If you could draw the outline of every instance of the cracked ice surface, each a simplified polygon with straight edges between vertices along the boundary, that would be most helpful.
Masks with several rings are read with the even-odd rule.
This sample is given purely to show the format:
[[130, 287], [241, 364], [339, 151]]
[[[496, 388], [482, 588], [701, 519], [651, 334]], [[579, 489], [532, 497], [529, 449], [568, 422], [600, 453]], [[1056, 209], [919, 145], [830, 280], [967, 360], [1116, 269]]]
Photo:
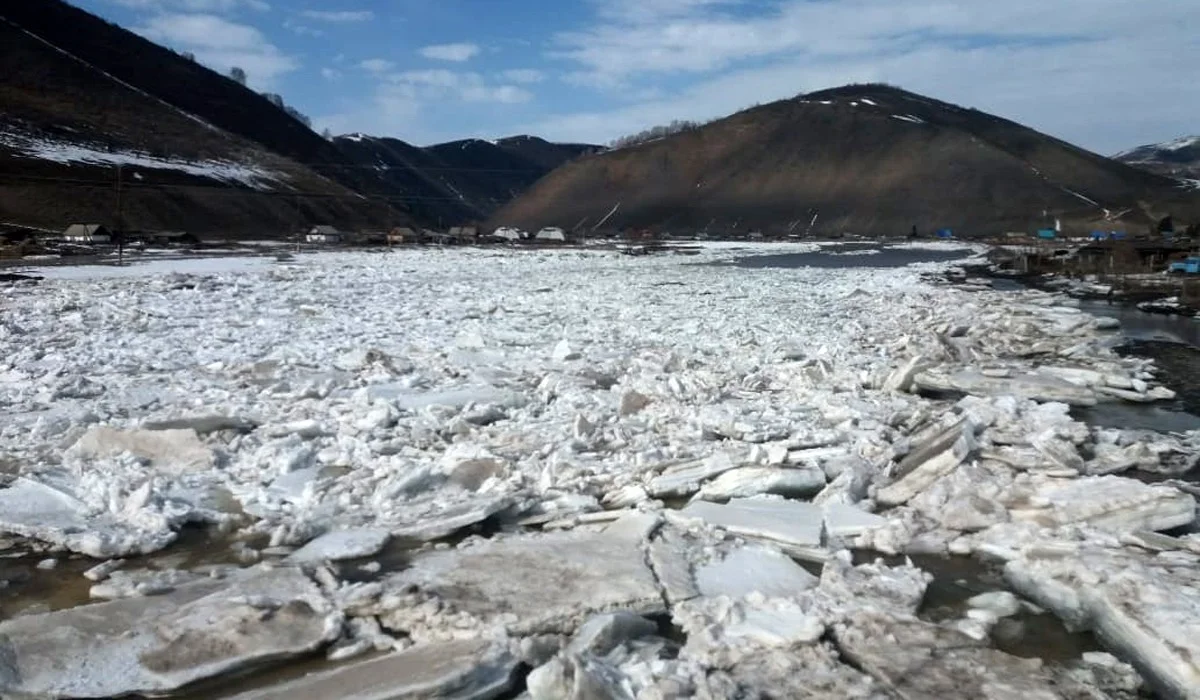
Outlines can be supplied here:
[[[350, 617], [327, 656], [414, 651], [360, 667], [383, 685], [439, 649], [458, 649], [442, 671], [430, 669], [429, 688], [473, 677], [483, 691], [505, 684], [516, 659], [541, 670], [530, 691], [588, 693], [579, 683], [659, 692], [646, 697], [723, 697], [777, 687], [796, 697], [890, 697], [898, 668], [961, 646], [918, 691], [986, 693], [997, 681], [980, 667], [989, 659], [1035, 694], [1063, 677], [988, 650], [986, 621], [959, 621], [972, 641], [914, 619], [926, 581], [917, 569], [845, 565], [845, 546], [891, 553], [972, 554], [1018, 560], [1028, 545], [1076, 531], [1088, 540], [1188, 549], [1194, 542], [1141, 531], [1188, 525], [1195, 517], [1193, 497], [1174, 484], [1147, 486], [1114, 473], [1135, 467], [1170, 472], [1195, 461], [1200, 436], [1092, 430], [1071, 418], [1068, 405], [1163, 397], [1146, 361], [1115, 356], [1090, 317], [1050, 294], [974, 292], [931, 286], [917, 270], [751, 269], [702, 265], [733, 254], [715, 247], [694, 258], [624, 256], [576, 251], [415, 250], [306, 256], [295, 261], [99, 277], [72, 275], [0, 291], [0, 530], [98, 558], [132, 557], [167, 547], [187, 523], [215, 524], [232, 534], [238, 561], [289, 557], [318, 583], [324, 600]], [[1113, 649], [1153, 673], [1188, 679], [1190, 646], [1168, 629], [1174, 605], [1194, 616], [1200, 605], [1169, 593], [1192, 579], [1168, 566], [1145, 570], [1155, 593], [1137, 599], [1136, 628], [1095, 602], [1080, 617], [1132, 640]], [[619, 612], [666, 616], [689, 637], [677, 662], [654, 635], [600, 651], [562, 646], [593, 615]], [[377, 572], [389, 547], [437, 540], [489, 519], [503, 533], [423, 547], [401, 571], [386, 570], [374, 581], [347, 580], [348, 567]], [[37, 669], [38, 688], [55, 690], [94, 682], [98, 692], [154, 690], [205, 676], [204, 668], [137, 679], [137, 688]], [[156, 607], [134, 574], [117, 573], [96, 588], [129, 616], [134, 639], [113, 654], [144, 648], [133, 613]], [[1071, 572], [1030, 567], [1017, 592], [1049, 601]], [[911, 660], [871, 641], [885, 635], [913, 640]], [[232, 606], [251, 638], [268, 617]], [[199, 591], [189, 571], [151, 587]], [[819, 583], [789, 558], [825, 563]], [[922, 397], [921, 389], [960, 392], [960, 400]], [[1157, 636], [1168, 642], [1141, 657], [1136, 647]], [[1085, 679], [1102, 674], [1094, 664], [1070, 672]], [[662, 499], [692, 499], [676, 513]], [[340, 687], [337, 673], [312, 681]], [[1076, 608], [1046, 605], [1067, 618]], [[838, 659], [853, 652], [858, 668]]]

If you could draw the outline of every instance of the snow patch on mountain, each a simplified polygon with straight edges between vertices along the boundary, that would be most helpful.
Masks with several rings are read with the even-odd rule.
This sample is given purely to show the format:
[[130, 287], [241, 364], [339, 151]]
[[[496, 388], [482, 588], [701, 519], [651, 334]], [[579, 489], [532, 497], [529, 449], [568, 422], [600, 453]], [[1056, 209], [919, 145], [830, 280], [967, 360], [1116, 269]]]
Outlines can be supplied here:
[[78, 164], [138, 167], [147, 170], [167, 170], [244, 186], [259, 190], [272, 190], [285, 177], [281, 174], [253, 165], [223, 160], [187, 160], [154, 156], [144, 152], [128, 150], [106, 150], [97, 146], [60, 141], [11, 132], [0, 132], [0, 145], [9, 148], [19, 157], [50, 161], [67, 165]]

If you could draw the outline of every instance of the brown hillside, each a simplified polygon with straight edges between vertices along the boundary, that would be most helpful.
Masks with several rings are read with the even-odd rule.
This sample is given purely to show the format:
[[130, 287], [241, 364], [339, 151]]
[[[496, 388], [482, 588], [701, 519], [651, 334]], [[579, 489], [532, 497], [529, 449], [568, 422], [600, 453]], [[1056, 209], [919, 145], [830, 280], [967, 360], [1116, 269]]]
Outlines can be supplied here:
[[[283, 233], [312, 222], [357, 226], [392, 220], [396, 213], [363, 201], [355, 193], [301, 165], [211, 125], [117, 79], [6, 20], [0, 19], [0, 167], [0, 220], [54, 229], [82, 221], [115, 224], [117, 219], [116, 168], [105, 158], [139, 162], [122, 166], [122, 220], [128, 228], [181, 229], [208, 235], [269, 235]], [[255, 182], [211, 175], [207, 171], [222, 168], [261, 173], [263, 177]]]
[[580, 159], [559, 168], [497, 214], [491, 223], [533, 229], [547, 225], [569, 226], [587, 216], [585, 227], [593, 226], [617, 206], [603, 228], [646, 227], [675, 230], [806, 232], [815, 215], [814, 235], [848, 232], [875, 235], [892, 235], [950, 227], [969, 235], [1039, 227], [1058, 217], [1085, 227], [1125, 209], [1120, 226], [1143, 225], [1165, 212], [1159, 202], [1173, 201], [1177, 217], [1196, 212], [1194, 198], [1180, 198], [1178, 183], [1093, 154], [1014, 123], [978, 111], [964, 109], [887, 86], [853, 86], [808, 95], [751, 109], [700, 128], [648, 143]]

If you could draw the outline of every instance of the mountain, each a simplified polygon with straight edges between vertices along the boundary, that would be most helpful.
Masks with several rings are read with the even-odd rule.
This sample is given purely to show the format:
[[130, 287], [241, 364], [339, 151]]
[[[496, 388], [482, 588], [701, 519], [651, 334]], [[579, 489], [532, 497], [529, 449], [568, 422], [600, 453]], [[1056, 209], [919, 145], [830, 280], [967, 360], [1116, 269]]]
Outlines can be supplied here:
[[1181, 190], [1179, 182], [1113, 161], [1002, 118], [884, 85], [856, 85], [817, 92], [749, 109], [726, 118], [651, 141], [578, 159], [554, 171], [497, 213], [489, 223], [532, 229], [549, 225], [569, 227], [582, 219], [584, 227], [633, 228], [784, 233], [893, 235], [949, 227], [968, 234], [1027, 231], [1061, 218], [1066, 225], [1141, 227], [1168, 213], [1184, 218], [1200, 213], [1196, 194]]
[[330, 224], [349, 229], [402, 225], [446, 226], [484, 218], [551, 169], [589, 148], [557, 145], [529, 137], [418, 148], [398, 140], [355, 137], [326, 140], [315, 132], [276, 95], [262, 95], [189, 59], [60, 0], [0, 3], [0, 221], [54, 228], [78, 221], [124, 224], [133, 228], [186, 229], [195, 233], [246, 236], [279, 234], [316, 224]]
[[76, 221], [121, 222], [133, 228], [179, 228], [202, 234], [259, 235], [288, 232], [313, 223], [333, 223], [352, 228], [411, 220], [403, 211], [375, 202], [368, 202], [328, 172], [301, 163], [323, 163], [339, 158], [333, 146], [262, 96], [175, 53], [58, 0], [41, 0], [35, 3], [8, 3], [0, 8], [0, 178], [0, 220], [56, 228]]
[[587, 144], [553, 143], [534, 136], [522, 135], [499, 139], [495, 145], [519, 157], [536, 164], [548, 172], [571, 160], [581, 156], [600, 152], [605, 149], [599, 146]]
[[550, 171], [581, 154], [599, 150], [595, 146], [554, 144], [532, 136], [509, 137], [495, 142], [473, 139], [452, 142], [426, 147], [417, 147], [397, 139], [353, 134], [334, 138], [334, 144], [359, 180], [356, 184], [372, 195], [403, 203], [415, 217], [433, 227], [483, 220]]
[[1113, 158], [1129, 165], [1167, 176], [1192, 179], [1200, 179], [1200, 136], [1190, 136], [1167, 142], [1142, 146], [1116, 154]]

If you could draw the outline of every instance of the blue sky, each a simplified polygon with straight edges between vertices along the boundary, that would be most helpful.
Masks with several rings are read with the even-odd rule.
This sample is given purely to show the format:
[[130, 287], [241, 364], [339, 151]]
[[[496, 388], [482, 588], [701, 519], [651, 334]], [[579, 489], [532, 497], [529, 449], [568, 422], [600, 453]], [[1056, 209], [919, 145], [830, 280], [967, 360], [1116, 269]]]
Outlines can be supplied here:
[[532, 133], [556, 140], [601, 142], [675, 119], [705, 119], [725, 115], [753, 104], [856, 81], [885, 81], [938, 98], [997, 113], [1103, 153], [1200, 131], [1200, 94], [1194, 81], [1200, 60], [1200, 3], [1174, 0], [647, 0], [74, 0], [79, 5], [222, 71], [242, 66], [254, 88], [276, 92], [313, 119], [318, 129], [394, 136], [420, 145], [461, 138]]

